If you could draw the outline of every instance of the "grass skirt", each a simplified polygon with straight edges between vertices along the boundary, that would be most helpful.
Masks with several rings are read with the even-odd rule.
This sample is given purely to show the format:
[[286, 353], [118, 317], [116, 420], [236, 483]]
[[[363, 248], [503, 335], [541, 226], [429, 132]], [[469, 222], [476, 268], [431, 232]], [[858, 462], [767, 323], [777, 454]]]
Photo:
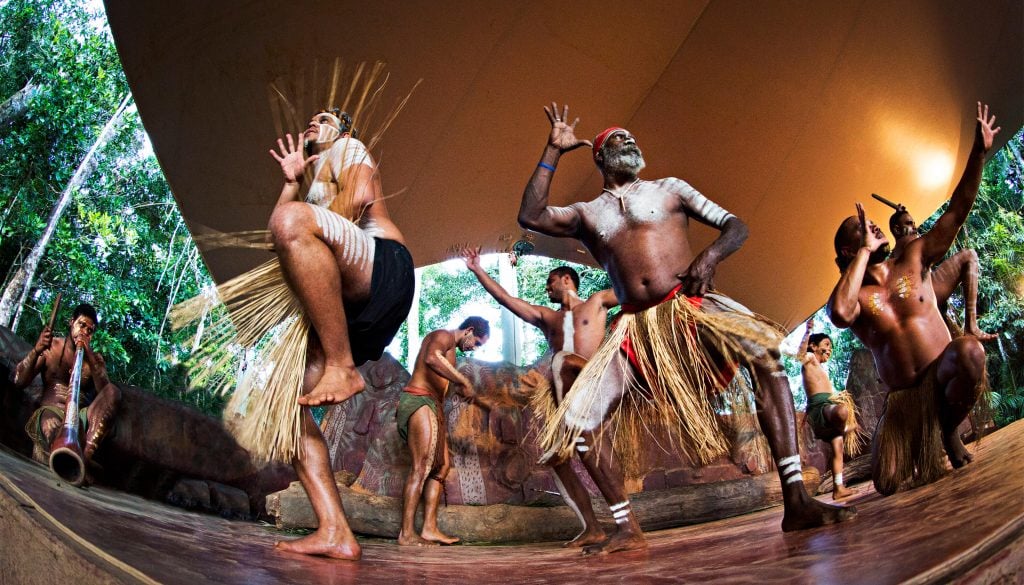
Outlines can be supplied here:
[[[695, 307], [684, 296], [677, 297], [637, 313], [622, 315], [617, 325], [585, 367], [565, 399], [548, 422], [541, 436], [542, 448], [549, 454], [568, 456], [579, 437], [600, 427], [609, 406], [614, 451], [627, 476], [636, 476], [650, 437], [668, 437], [673, 449], [681, 450], [694, 462], [705, 464], [730, 451], [732, 437], [756, 425], [747, 378], [738, 374], [730, 384], [723, 377], [720, 369], [771, 361], [769, 349], [776, 351], [783, 335], [776, 325], [751, 313], [732, 309], [733, 301], [723, 298], [717, 303], [722, 310], [712, 311]], [[632, 345], [641, 382], [627, 371], [623, 371], [624, 386], [617, 407], [609, 393], [618, 389], [602, 388], [601, 380], [609, 366], [629, 369], [624, 359], [616, 360], [627, 337]]]

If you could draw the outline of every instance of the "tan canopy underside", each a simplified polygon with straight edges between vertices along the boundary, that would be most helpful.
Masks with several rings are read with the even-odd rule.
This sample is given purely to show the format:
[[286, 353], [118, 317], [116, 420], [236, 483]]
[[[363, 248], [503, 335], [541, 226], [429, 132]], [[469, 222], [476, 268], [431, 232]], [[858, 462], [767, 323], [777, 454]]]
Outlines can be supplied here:
[[[228, 231], [264, 228], [281, 183], [279, 167], [266, 152], [277, 138], [267, 92], [269, 82], [318, 60], [387, 61], [389, 104], [424, 79], [378, 151], [385, 192], [400, 192], [388, 205], [419, 266], [444, 260], [462, 243], [504, 250], [523, 233], [515, 221], [522, 190], [539, 157], [550, 126], [541, 108], [552, 100], [569, 103], [581, 136], [589, 138], [611, 124], [626, 126], [637, 136], [649, 165], [642, 177], [679, 176], [747, 222], [752, 235], [743, 249], [720, 266], [717, 287], [758, 311], [792, 327], [825, 302], [837, 275], [831, 241], [837, 224], [864, 201], [870, 217], [884, 224], [890, 211], [868, 197], [873, 191], [903, 203], [922, 220], [952, 193], [972, 142], [975, 100], [988, 101], [1004, 129], [996, 146], [1002, 146], [1024, 121], [1024, 17], [1020, 0], [993, 1], [978, 9], [970, 3], [925, 0], [841, 2], [743, 2], [683, 0], [634, 3], [525, 2], [281, 1], [106, 0], [108, 16], [141, 116], [184, 216], [190, 224]], [[564, 156], [556, 173], [551, 203], [563, 205], [599, 194], [600, 178], [586, 149]], [[250, 268], [266, 257], [261, 251], [216, 250], [203, 255], [219, 282]], [[594, 262], [576, 241], [536, 237], [537, 253], [580, 262]], [[715, 232], [695, 226], [697, 246], [710, 241]]]

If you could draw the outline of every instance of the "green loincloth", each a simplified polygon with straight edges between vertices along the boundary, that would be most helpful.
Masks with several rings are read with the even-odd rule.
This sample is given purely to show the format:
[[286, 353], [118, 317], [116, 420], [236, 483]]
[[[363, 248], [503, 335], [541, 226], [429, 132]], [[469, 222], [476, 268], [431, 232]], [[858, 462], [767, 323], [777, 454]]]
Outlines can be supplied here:
[[430, 408], [437, 418], [438, 412], [437, 405], [434, 399], [428, 396], [421, 396], [408, 393], [403, 391], [400, 396], [399, 404], [396, 410], [396, 415], [398, 426], [398, 432], [403, 441], [408, 441], [409, 422], [413, 414], [421, 407], [426, 406]]
[[[65, 417], [65, 410], [59, 406], [45, 405], [39, 408], [34, 412], [26, 423], [25, 430], [28, 435], [36, 445], [42, 449], [44, 453], [49, 453], [49, 445], [45, 437], [41, 427], [41, 420], [44, 412], [50, 412], [58, 416], [62, 423]], [[85, 432], [88, 427], [88, 407], [79, 408], [78, 416], [80, 425], [80, 431]]]
[[828, 434], [828, 425], [824, 413], [824, 409], [826, 405], [833, 404], [832, 399], [832, 394], [823, 392], [815, 394], [809, 396], [806, 411], [806, 416], [814, 431], [816, 436], [820, 437]]

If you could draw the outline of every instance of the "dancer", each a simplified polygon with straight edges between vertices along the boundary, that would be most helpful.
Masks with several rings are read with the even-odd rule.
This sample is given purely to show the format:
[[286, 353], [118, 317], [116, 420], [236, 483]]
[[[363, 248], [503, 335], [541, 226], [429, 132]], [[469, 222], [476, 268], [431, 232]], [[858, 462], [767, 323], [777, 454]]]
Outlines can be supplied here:
[[827, 306], [831, 320], [837, 327], [850, 327], [872, 353], [879, 377], [888, 390], [884, 412], [878, 423], [873, 442], [873, 481], [878, 492], [887, 496], [901, 489], [929, 483], [944, 475], [943, 451], [956, 469], [972, 461], [957, 432], [957, 426], [969, 413], [983, 389], [985, 378], [985, 351], [976, 335], [966, 335], [952, 340], [938, 309], [931, 267], [945, 256], [975, 202], [986, 154], [1000, 128], [994, 127], [995, 117], [978, 102], [975, 138], [964, 172], [951, 197], [949, 206], [928, 233], [907, 242], [898, 257], [889, 257], [889, 243], [882, 231], [865, 217], [863, 207], [857, 203], [857, 215], [849, 217], [839, 226], [834, 243], [841, 275]]
[[[404, 546], [418, 546], [438, 544], [453, 544], [460, 539], [442, 533], [437, 523], [438, 509], [444, 482], [450, 469], [448, 438], [443, 407], [450, 381], [462, 385], [466, 396], [473, 397], [475, 393], [471, 382], [455, 368], [456, 347], [464, 353], [477, 349], [488, 341], [490, 330], [489, 323], [481, 317], [466, 318], [456, 330], [435, 330], [424, 338], [409, 382], [401, 394], [396, 414], [399, 436], [408, 443], [412, 456], [412, 466], [405, 485], [401, 531], [397, 542]], [[415, 531], [415, 515], [422, 496], [424, 506], [423, 525], [419, 536]]]
[[845, 487], [843, 479], [844, 452], [854, 458], [859, 452], [860, 448], [855, 402], [847, 392], [836, 392], [824, 366], [832, 355], [832, 339], [825, 333], [812, 333], [813, 320], [809, 320], [799, 351], [801, 356], [803, 385], [807, 396], [806, 416], [816, 438], [828, 444], [831, 451], [830, 463], [833, 474], [833, 501], [851, 496], [855, 492]]
[[[613, 412], [620, 419], [615, 442], [637, 449], [648, 425], [660, 424], [672, 433], [675, 444], [704, 463], [728, 451], [728, 442], [707, 393], [725, 393], [732, 363], [743, 362], [753, 370], [759, 419], [776, 461], [783, 484], [785, 511], [782, 530], [793, 530], [841, 521], [853, 515], [853, 510], [824, 505], [810, 498], [804, 490], [796, 441], [793, 404], [777, 349], [782, 334], [734, 301], [712, 291], [717, 264], [738, 249], [748, 235], [745, 224], [676, 177], [643, 182], [638, 175], [645, 164], [633, 134], [615, 126], [599, 134], [593, 143], [575, 137], [576, 121], [568, 123], [568, 106], [560, 112], [554, 103], [546, 112], [552, 125], [547, 145], [523, 196], [519, 217], [520, 225], [551, 236], [579, 238], [608, 273], [625, 315], [585, 368], [544, 436], [547, 444], [562, 455], [576, 448], [610, 506], [618, 528], [608, 541], [583, 549], [587, 553], [641, 548], [647, 545], [625, 493], [622, 476], [607, 441], [600, 440]], [[595, 199], [565, 207], [548, 206], [548, 190], [561, 155], [582, 146], [593, 146], [593, 159], [603, 174], [604, 188]], [[695, 254], [689, 244], [688, 227], [691, 220], [711, 226], [722, 232], [710, 246]], [[644, 394], [627, 390], [643, 387]]]
[[[977, 299], [979, 271], [979, 261], [977, 253], [972, 249], [963, 249], [940, 263], [933, 269], [932, 280], [940, 313], [947, 318], [949, 298], [959, 285], [963, 284], [964, 313], [964, 322], [963, 333], [977, 337], [982, 341], [990, 341], [995, 339], [997, 335], [984, 332], [979, 326], [977, 320]], [[872, 193], [873, 197], [896, 210], [889, 219], [890, 232], [895, 241], [891, 254], [894, 260], [901, 257], [906, 244], [921, 236], [914, 219], [902, 204], [895, 203]], [[947, 319], [948, 324], [952, 329], [951, 333], [957, 337], [960, 333], [955, 325]]]
[[[604, 336], [608, 310], [619, 304], [612, 289], [600, 291], [583, 300], [578, 296], [579, 275], [572, 267], [562, 266], [550, 271], [546, 283], [546, 291], [551, 302], [559, 304], [557, 311], [512, 296], [481, 268], [479, 249], [469, 249], [462, 252], [467, 266], [491, 296], [514, 314], [540, 330], [555, 354], [548, 375], [548, 387], [537, 390], [539, 394], [531, 400], [536, 414], [545, 421], [561, 401], [585, 363], [596, 351]], [[595, 515], [589, 494], [572, 469], [570, 460], [552, 461], [556, 484], [565, 501], [577, 515], [583, 527], [581, 533], [563, 546], [580, 547], [602, 542], [606, 536]]]

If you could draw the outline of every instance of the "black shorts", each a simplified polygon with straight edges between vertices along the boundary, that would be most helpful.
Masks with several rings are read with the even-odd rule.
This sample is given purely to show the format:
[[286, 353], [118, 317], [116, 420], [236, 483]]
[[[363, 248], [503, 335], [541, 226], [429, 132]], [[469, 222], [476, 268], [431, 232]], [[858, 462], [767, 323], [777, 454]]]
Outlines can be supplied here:
[[361, 303], [345, 304], [350, 344], [355, 365], [359, 366], [368, 361], [379, 359], [407, 317], [413, 300], [415, 288], [414, 265], [410, 254], [405, 246], [393, 240], [375, 238], [376, 243], [369, 299]]

